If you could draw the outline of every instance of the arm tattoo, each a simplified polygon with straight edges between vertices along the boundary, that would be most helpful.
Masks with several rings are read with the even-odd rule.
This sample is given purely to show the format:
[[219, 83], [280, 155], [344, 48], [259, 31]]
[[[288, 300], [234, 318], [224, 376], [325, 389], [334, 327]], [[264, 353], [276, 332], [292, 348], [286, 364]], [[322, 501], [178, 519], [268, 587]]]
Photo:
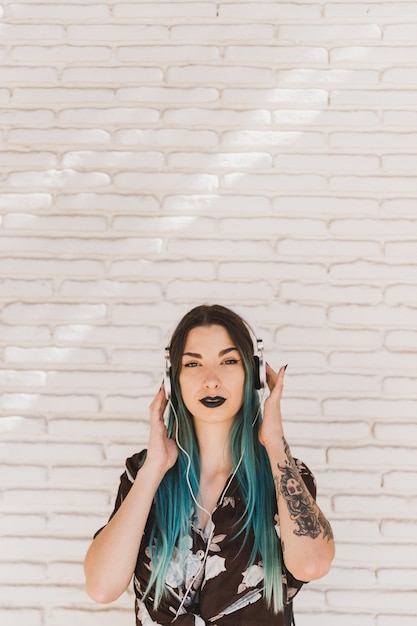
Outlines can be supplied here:
[[278, 468], [281, 473], [281, 477], [275, 476], [274, 478], [277, 492], [277, 496], [282, 495], [286, 501], [291, 519], [297, 524], [298, 529], [294, 530], [294, 534], [301, 536], [308, 536], [312, 538], [317, 538], [322, 532], [324, 537], [330, 540], [333, 536], [330, 524], [324, 516], [321, 511], [316, 511], [313, 500], [300, 476], [290, 452], [287, 442], [283, 439], [287, 460], [284, 466], [278, 464]]

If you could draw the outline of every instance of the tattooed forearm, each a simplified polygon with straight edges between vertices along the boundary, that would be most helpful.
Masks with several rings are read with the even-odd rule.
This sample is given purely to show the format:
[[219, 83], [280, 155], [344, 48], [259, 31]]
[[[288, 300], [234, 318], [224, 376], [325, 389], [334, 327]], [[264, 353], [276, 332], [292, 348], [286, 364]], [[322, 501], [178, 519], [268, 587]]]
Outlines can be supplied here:
[[277, 497], [281, 496], [285, 499], [291, 519], [296, 523], [297, 529], [293, 533], [299, 536], [308, 536], [312, 538], [316, 538], [321, 534], [329, 540], [333, 538], [331, 527], [329, 523], [321, 512], [314, 504], [314, 502], [298, 472], [296, 465], [291, 455], [287, 442], [283, 439], [287, 460], [285, 465], [278, 465], [281, 476], [274, 476], [277, 494]]
[[329, 541], [333, 538], [333, 534], [332, 529], [330, 524], [321, 511], [320, 510], [318, 517], [318, 519], [319, 523], [323, 530], [323, 537], [328, 539]]

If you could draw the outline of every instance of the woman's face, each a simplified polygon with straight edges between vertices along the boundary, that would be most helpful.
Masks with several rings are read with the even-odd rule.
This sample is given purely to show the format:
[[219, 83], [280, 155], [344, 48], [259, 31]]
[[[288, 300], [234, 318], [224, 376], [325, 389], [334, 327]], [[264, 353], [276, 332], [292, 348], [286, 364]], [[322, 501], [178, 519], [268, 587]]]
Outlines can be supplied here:
[[183, 401], [195, 420], [211, 423], [218, 423], [224, 421], [233, 422], [243, 402], [245, 375], [244, 369], [240, 354], [226, 329], [222, 325], [197, 326], [188, 333], [182, 358], [179, 381]]

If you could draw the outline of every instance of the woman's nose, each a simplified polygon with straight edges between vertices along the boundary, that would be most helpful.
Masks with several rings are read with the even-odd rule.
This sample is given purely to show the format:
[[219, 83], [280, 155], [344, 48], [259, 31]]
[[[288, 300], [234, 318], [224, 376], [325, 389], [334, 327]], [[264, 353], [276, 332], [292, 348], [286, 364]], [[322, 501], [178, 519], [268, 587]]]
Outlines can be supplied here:
[[219, 387], [220, 385], [220, 381], [218, 375], [215, 370], [215, 368], [211, 368], [207, 371], [204, 382], [204, 386], [207, 388], [212, 388], [214, 389]]

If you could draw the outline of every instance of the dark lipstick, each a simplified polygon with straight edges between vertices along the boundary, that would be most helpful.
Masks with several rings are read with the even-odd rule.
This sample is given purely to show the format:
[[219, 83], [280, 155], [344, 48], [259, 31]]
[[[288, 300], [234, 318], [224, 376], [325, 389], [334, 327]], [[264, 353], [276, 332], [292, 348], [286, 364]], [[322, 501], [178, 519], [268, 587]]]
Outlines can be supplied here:
[[221, 406], [226, 400], [225, 398], [218, 396], [210, 397], [212, 396], [208, 396], [201, 399], [200, 400], [201, 403], [205, 406], [211, 408], [215, 408]]

